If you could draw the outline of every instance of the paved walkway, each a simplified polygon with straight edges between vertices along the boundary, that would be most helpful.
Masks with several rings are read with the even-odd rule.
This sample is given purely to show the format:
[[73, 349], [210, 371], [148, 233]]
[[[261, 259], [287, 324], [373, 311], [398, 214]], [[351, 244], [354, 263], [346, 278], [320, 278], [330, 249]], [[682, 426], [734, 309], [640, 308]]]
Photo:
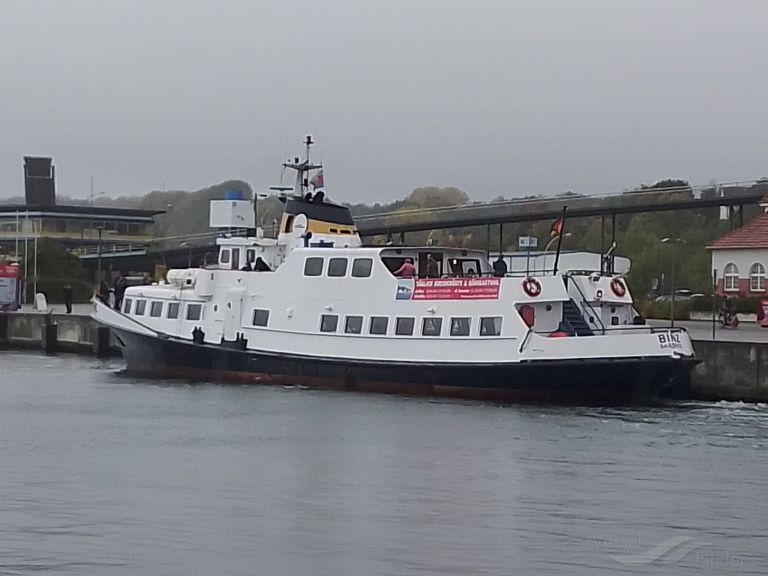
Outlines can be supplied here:
[[[768, 343], [768, 328], [762, 328], [755, 323], [746, 322], [742, 322], [737, 329], [723, 328], [717, 322], [715, 330], [715, 340], [721, 341], [744, 342], [764, 342]], [[687, 329], [692, 339], [697, 340], [712, 340], [712, 324], [711, 320], [707, 321], [699, 320], [693, 320], [689, 321], [676, 321], [675, 326], [683, 327]], [[669, 320], [649, 320], [648, 323], [653, 326], [670, 326]]]

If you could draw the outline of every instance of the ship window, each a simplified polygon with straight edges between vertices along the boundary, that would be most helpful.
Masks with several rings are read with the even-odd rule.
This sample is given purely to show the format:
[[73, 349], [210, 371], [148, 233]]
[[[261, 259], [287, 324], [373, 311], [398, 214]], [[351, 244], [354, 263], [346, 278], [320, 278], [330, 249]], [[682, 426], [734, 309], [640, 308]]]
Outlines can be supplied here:
[[265, 327], [268, 325], [269, 315], [269, 310], [259, 309], [254, 309], [253, 314], [253, 326], [260, 326]]
[[367, 277], [371, 277], [372, 266], [373, 260], [370, 258], [356, 258], [353, 260], [352, 273], [352, 277], [360, 278]]
[[132, 299], [128, 298], [124, 300], [123, 307], [123, 313], [126, 314], [130, 314], [131, 312], [132, 303]]
[[501, 333], [502, 317], [482, 317], [480, 320], [480, 336], [499, 336]]
[[347, 258], [332, 258], [329, 260], [328, 273], [328, 277], [344, 277], [346, 274], [348, 262]]
[[200, 321], [202, 314], [202, 304], [187, 304], [186, 319], [190, 321]]
[[470, 332], [470, 317], [460, 317], [458, 318], [451, 318], [450, 336], [469, 336]]
[[386, 335], [388, 326], [388, 317], [373, 316], [370, 320], [370, 324], [369, 333], [373, 335]]
[[340, 232], [342, 234], [351, 234], [351, 231], [347, 229], [341, 229]]
[[220, 263], [223, 264], [228, 264], [230, 261], [230, 251], [229, 249], [225, 249], [221, 251], [220, 259]]
[[411, 317], [398, 317], [396, 320], [396, 325], [395, 334], [399, 336], [412, 336], [414, 329], [415, 319]]
[[172, 319], [178, 318], [180, 304], [177, 302], [170, 302], [167, 309], [167, 318]]
[[436, 317], [427, 317], [423, 318], [422, 329], [422, 336], [440, 336], [441, 332], [442, 322], [442, 318]]
[[338, 228], [330, 228], [330, 233], [338, 233]]
[[311, 257], [305, 259], [304, 276], [321, 276], [323, 268], [323, 263], [324, 259], [319, 257]]
[[321, 315], [321, 319], [320, 332], [336, 332], [338, 324], [338, 315]]
[[256, 254], [255, 250], [251, 249], [248, 249], [246, 253], [246, 262], [254, 263], [256, 259], [255, 253]]
[[345, 320], [345, 333], [350, 334], [359, 334], [362, 332], [363, 316], [347, 316]]
[[150, 306], [150, 317], [162, 317], [163, 302], [159, 301], [153, 301]]
[[145, 314], [146, 304], [147, 300], [137, 300], [136, 303], [135, 315], [140, 316], [144, 315]]

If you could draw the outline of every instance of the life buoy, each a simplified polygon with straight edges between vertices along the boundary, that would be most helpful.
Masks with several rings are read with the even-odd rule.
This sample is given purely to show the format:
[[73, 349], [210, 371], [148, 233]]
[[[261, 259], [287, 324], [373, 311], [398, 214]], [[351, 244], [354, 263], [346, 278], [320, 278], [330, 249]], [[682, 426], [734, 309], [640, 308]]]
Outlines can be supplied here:
[[611, 290], [616, 296], [621, 297], [625, 296], [626, 292], [626, 287], [624, 283], [618, 278], [613, 278], [610, 283]]
[[540, 294], [542, 289], [540, 284], [538, 280], [532, 277], [529, 277], [523, 280], [522, 285], [524, 291], [528, 296], [532, 297], [536, 297]]

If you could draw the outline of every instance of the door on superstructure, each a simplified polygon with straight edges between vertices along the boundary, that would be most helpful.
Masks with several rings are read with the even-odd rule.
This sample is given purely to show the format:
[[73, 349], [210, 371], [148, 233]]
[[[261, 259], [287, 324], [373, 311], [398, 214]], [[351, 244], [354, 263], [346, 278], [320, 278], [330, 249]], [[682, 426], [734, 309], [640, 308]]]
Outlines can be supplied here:
[[236, 339], [237, 333], [241, 331], [241, 322], [243, 291], [228, 291], [225, 296], [223, 315], [224, 319], [223, 334], [224, 339], [230, 341]]

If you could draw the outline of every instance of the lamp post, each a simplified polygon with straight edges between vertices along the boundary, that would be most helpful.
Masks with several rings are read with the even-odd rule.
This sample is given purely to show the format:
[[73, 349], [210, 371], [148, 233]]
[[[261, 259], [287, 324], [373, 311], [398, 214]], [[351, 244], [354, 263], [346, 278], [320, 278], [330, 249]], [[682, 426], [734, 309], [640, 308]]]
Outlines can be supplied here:
[[188, 268], [191, 268], [192, 260], [192, 246], [189, 241], [185, 241], [180, 244], [181, 247], [187, 247], [188, 249]]
[[676, 284], [675, 284], [677, 244], [686, 242], [680, 238], [674, 238], [666, 237], [661, 239], [661, 243], [666, 244], [672, 244], [672, 259], [671, 282], [671, 287], [672, 291], [671, 298], [671, 326], [674, 327], [675, 319]]
[[98, 256], [97, 267], [97, 276], [100, 283], [102, 279], [102, 239], [103, 225], [97, 225], [98, 236], [98, 240], [97, 251]]

